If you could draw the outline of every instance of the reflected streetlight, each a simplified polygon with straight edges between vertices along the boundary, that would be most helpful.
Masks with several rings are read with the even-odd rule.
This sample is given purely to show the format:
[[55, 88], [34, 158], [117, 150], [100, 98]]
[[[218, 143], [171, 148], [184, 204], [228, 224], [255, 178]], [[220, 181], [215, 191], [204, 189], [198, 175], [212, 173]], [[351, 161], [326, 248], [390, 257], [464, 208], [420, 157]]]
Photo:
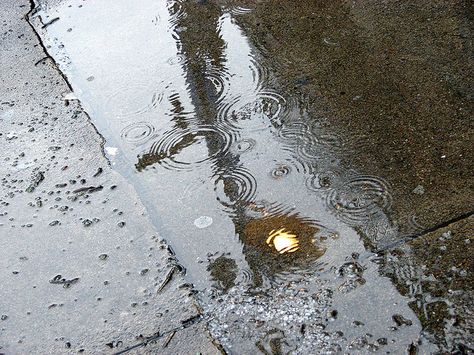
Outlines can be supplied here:
[[272, 230], [267, 238], [266, 243], [270, 246], [274, 246], [277, 251], [281, 254], [288, 253], [296, 252], [299, 248], [299, 241], [296, 235], [288, 231], [284, 228], [282, 228], [278, 230]]

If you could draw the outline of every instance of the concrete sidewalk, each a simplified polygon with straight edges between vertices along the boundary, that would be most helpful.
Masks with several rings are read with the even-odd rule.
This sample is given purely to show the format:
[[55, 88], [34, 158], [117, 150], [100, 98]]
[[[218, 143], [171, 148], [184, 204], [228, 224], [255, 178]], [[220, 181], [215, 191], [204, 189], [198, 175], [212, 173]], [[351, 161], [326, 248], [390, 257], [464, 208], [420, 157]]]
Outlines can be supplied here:
[[[123, 178], [111, 169], [102, 151], [103, 141], [77, 102], [62, 99], [71, 91], [67, 83], [43, 49], [36, 35], [25, 18], [30, 8], [28, 1], [7, 0], [0, 3], [1, 32], [0, 53], [0, 148], [2, 152], [0, 168], [0, 285], [0, 353], [115, 353], [136, 346], [134, 351], [156, 353], [218, 353], [203, 325], [189, 285], [185, 284], [171, 249], [157, 234], [134, 190]], [[146, 347], [139, 346], [154, 336]]]
[[[227, 351], [239, 353], [470, 353], [474, 351], [473, 255], [473, 126], [471, 5], [465, 2], [395, 3], [301, 1], [296, 8], [291, 1], [123, 1], [39, 0], [37, 13], [26, 0], [1, 2], [0, 192], [0, 353], [126, 352], [147, 353], [221, 353], [208, 331]], [[285, 225], [300, 238], [300, 253], [280, 255], [267, 238], [276, 224]], [[249, 123], [235, 132], [217, 129], [223, 123]], [[317, 234], [310, 222], [322, 222]], [[157, 234], [157, 227], [172, 245]], [[209, 176], [198, 167], [209, 167]], [[204, 228], [201, 220], [214, 222]]]

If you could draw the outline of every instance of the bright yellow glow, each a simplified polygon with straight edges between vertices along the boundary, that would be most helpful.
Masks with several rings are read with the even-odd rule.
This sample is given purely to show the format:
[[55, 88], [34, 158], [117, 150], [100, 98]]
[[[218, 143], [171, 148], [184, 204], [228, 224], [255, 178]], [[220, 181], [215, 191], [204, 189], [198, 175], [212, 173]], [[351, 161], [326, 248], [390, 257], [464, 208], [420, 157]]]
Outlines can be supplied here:
[[266, 242], [269, 246], [273, 245], [277, 251], [281, 254], [288, 252], [289, 253], [297, 251], [299, 248], [299, 242], [296, 235], [292, 234], [292, 233], [285, 230], [284, 228], [277, 230], [272, 230], [267, 238]]

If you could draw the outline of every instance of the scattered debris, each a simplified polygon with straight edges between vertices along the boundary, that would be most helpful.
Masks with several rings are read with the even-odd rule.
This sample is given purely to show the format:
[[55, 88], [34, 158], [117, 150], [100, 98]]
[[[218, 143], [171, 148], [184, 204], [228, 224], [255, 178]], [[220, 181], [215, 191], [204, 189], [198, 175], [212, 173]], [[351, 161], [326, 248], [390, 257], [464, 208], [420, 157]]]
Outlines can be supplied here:
[[172, 279], [174, 273], [176, 269], [176, 268], [174, 265], [168, 272], [165, 277], [164, 281], [162, 283], [158, 288], [157, 293], [160, 293]]
[[96, 177], [100, 175], [101, 173], [102, 175], [103, 170], [100, 166], [97, 170], [97, 172], [92, 176], [95, 177]]
[[103, 188], [103, 186], [101, 185], [97, 186], [91, 186], [80, 188], [72, 191], [76, 194], [91, 193], [102, 190]]
[[162, 348], [166, 348], [169, 344], [176, 333], [176, 330], [173, 330], [169, 335], [163, 344]]
[[425, 189], [422, 185], [418, 185], [412, 192], [415, 194], [419, 195], [423, 195], [425, 193]]
[[53, 279], [49, 281], [52, 284], [62, 284], [64, 288], [68, 288], [79, 281], [79, 278], [67, 279], [62, 277], [62, 275], [58, 274]]

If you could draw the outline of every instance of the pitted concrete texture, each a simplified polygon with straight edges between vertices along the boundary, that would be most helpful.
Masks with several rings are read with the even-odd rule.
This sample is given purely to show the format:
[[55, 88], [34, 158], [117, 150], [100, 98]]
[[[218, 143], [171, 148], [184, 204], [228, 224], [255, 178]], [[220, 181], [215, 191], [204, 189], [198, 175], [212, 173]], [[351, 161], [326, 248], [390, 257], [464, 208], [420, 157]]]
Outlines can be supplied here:
[[472, 232], [474, 228], [474, 218], [471, 216], [440, 229], [426, 234], [387, 254], [385, 264], [382, 269], [394, 282], [401, 294], [411, 299], [409, 304], [422, 323], [425, 335], [440, 346], [441, 350], [451, 353], [457, 353], [464, 354], [474, 352], [474, 335], [474, 261], [472, 257], [474, 250], [474, 238]]

